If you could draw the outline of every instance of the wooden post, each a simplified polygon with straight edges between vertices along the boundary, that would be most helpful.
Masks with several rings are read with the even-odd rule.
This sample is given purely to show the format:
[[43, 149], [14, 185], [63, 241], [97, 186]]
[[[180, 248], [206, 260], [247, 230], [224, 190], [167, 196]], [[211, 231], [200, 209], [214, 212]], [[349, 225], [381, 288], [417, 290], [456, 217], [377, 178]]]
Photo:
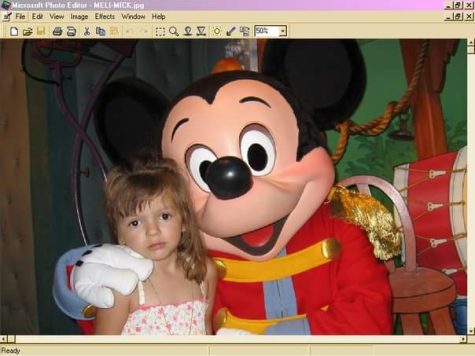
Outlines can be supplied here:
[[[0, 326], [2, 334], [38, 334], [37, 276], [35, 270], [34, 246], [38, 242], [33, 234], [33, 224], [31, 195], [30, 158], [30, 144], [29, 117], [24, 73], [21, 66], [22, 40], [0, 40], [0, 120], [0, 218], [0, 258], [1, 264], [0, 277], [1, 285], [0, 296], [2, 313], [1, 320], [4, 324]], [[51, 270], [44, 273], [39, 274], [52, 274]], [[30, 116], [33, 121], [38, 117]]]
[[[447, 145], [444, 120], [439, 92], [440, 93], [443, 87], [445, 76], [445, 67], [450, 57], [455, 51], [457, 44], [457, 40], [430, 40], [427, 56], [422, 75], [418, 86], [410, 104], [413, 115], [416, 147], [419, 159], [424, 159], [447, 152]], [[402, 39], [400, 42], [407, 82], [411, 81], [415, 66], [418, 58], [422, 40]]]
[[257, 39], [257, 47], [258, 65], [258, 71], [261, 72], [262, 70], [262, 63], [264, 51], [267, 39]]

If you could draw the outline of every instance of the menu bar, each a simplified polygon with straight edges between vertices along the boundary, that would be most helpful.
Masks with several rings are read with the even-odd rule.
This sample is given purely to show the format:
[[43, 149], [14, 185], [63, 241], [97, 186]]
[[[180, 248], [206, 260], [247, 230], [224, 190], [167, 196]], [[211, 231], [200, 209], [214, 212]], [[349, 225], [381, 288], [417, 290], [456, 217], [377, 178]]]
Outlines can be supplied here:
[[148, 21], [164, 21], [166, 18], [166, 14], [159, 12], [125, 12], [103, 11], [71, 12], [66, 12], [60, 11], [56, 12], [44, 11], [2, 11], [2, 21], [15, 22], [65, 22], [76, 21], [83, 22], [112, 21], [127, 21], [131, 22]]
[[[379, 23], [383, 22], [396, 23], [433, 23], [443, 21], [443, 16], [450, 10], [461, 11], [458, 7], [448, 7], [444, 10], [428, 12], [407, 12], [401, 11], [397, 12], [358, 12], [344, 11], [292, 12], [291, 16], [287, 11], [271, 11], [250, 13], [241, 11], [232, 12], [216, 11], [209, 12], [203, 11], [184, 12], [180, 11], [115, 11], [111, 10], [97, 11], [23, 11], [1, 10], [2, 21], [17, 22], [69, 22], [73, 21], [84, 22], [161, 22], [185, 22], [189, 21], [200, 22], [213, 22], [217, 21], [226, 22], [241, 21], [245, 19], [254, 19], [258, 21], [313, 23], [362, 23], [366, 22]], [[464, 7], [462, 11], [474, 11], [473, 8]]]

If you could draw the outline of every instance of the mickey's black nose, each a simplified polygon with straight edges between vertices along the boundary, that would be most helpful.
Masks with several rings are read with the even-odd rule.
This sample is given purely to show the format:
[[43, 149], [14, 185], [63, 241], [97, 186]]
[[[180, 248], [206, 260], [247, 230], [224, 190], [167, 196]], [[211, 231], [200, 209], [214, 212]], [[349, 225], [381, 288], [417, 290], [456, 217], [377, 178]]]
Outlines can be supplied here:
[[219, 199], [226, 200], [236, 198], [244, 194], [249, 191], [253, 184], [251, 171], [247, 164], [242, 160], [236, 157], [230, 156], [226, 156], [218, 159], [209, 166], [206, 172], [205, 180], [214, 195]]

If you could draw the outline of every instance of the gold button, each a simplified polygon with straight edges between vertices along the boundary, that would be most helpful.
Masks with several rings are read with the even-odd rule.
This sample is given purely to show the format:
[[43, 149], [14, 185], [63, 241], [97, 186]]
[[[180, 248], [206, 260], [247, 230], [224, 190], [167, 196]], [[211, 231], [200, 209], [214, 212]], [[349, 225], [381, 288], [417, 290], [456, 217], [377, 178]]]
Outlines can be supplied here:
[[89, 304], [83, 309], [82, 313], [85, 318], [91, 318], [95, 317], [96, 313], [96, 307], [91, 304]]
[[215, 258], [214, 262], [216, 266], [218, 277], [220, 279], [224, 279], [224, 278], [226, 275], [226, 266], [225, 264], [222, 260], [216, 259]]
[[322, 253], [325, 258], [331, 260], [336, 258], [340, 255], [341, 251], [341, 245], [336, 239], [332, 238], [327, 238], [329, 239], [324, 240], [321, 247]]
[[225, 326], [227, 318], [227, 312], [228, 312], [227, 308], [223, 307], [224, 308], [219, 309], [214, 319], [214, 326], [215, 330], [217, 330]]

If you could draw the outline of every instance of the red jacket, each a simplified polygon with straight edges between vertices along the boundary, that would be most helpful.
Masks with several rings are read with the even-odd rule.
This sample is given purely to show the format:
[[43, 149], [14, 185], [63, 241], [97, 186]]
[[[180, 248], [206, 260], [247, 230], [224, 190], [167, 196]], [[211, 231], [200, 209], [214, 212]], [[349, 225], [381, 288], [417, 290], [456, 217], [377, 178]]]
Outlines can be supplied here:
[[[383, 263], [377, 261], [372, 252], [373, 248], [362, 229], [331, 215], [329, 204], [323, 204], [287, 244], [286, 251], [289, 255], [330, 237], [337, 239], [341, 245], [341, 254], [337, 259], [325, 264], [291, 276], [296, 296], [298, 314], [306, 314], [312, 334], [319, 335], [364, 334], [392, 334], [391, 298], [392, 297], [386, 269]], [[236, 317], [248, 319], [266, 319], [262, 282], [242, 283], [219, 280], [214, 308], [214, 314], [224, 306]], [[210, 250], [211, 256], [242, 260], [238, 257]], [[328, 305], [326, 311], [321, 309]]]

